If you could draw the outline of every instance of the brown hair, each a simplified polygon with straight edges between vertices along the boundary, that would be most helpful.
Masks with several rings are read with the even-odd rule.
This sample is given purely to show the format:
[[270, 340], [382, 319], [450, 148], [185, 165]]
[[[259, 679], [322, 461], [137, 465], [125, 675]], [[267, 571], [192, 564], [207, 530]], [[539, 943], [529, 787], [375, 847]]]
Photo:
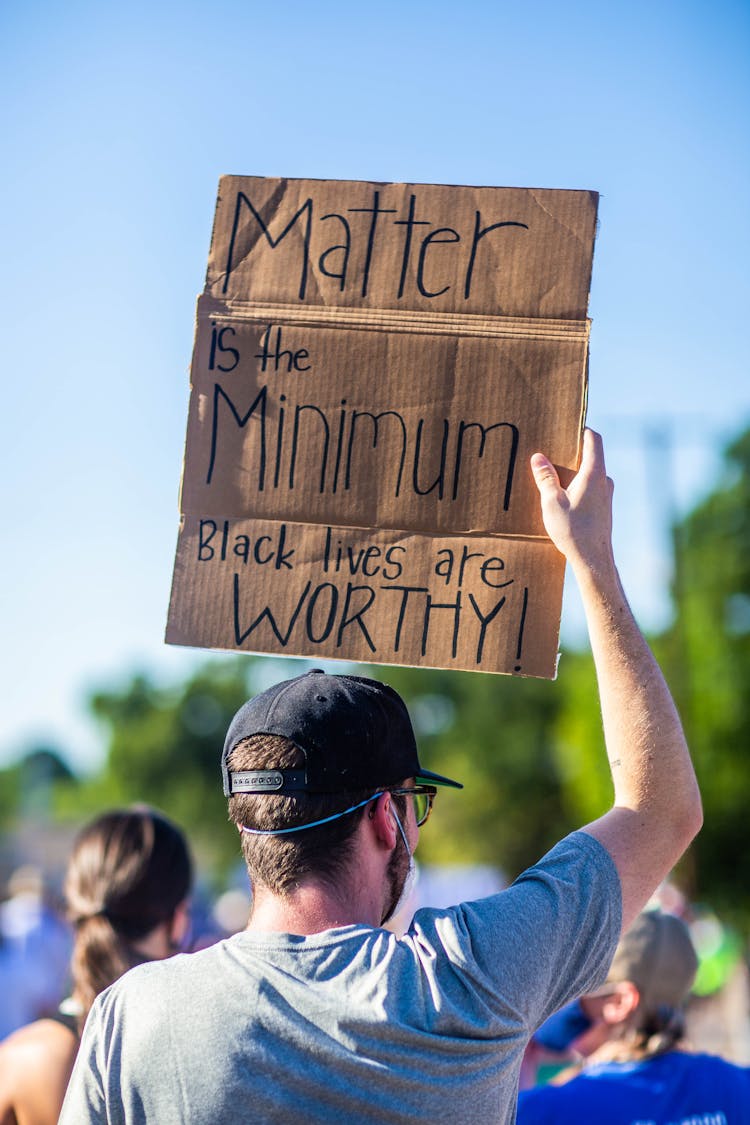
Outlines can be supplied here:
[[639, 1061], [655, 1057], [671, 1050], [684, 1040], [686, 1030], [684, 1009], [661, 1003], [655, 1008], [647, 1008], [642, 1005], [636, 1010], [634, 1023], [626, 1029], [613, 1051], [618, 1055], [618, 1061]]
[[162, 923], [171, 921], [177, 908], [187, 897], [192, 881], [192, 864], [184, 834], [179, 828], [162, 815], [146, 807], [110, 811], [87, 825], [77, 837], [68, 867], [64, 888], [69, 917], [76, 930], [71, 967], [74, 997], [82, 1007], [81, 1026], [97, 994], [144, 958], [133, 946]]
[[[352, 850], [346, 846], [360, 822], [365, 810], [365, 806], [326, 824], [285, 835], [267, 836], [241, 833], [241, 846], [252, 884], [259, 882], [277, 895], [284, 896], [296, 888], [304, 877], [312, 874], [331, 885], [335, 885], [346, 872], [352, 860]], [[229, 818], [235, 825], [265, 830], [294, 827], [333, 816], [382, 790], [371, 789], [340, 793], [313, 795], [301, 792], [292, 796], [273, 794], [234, 794], [228, 800]], [[304, 767], [304, 754], [292, 741], [282, 736], [260, 734], [242, 739], [231, 752], [228, 761], [230, 771], [273, 768], [288, 769]], [[405, 807], [405, 799], [394, 798], [401, 809]]]

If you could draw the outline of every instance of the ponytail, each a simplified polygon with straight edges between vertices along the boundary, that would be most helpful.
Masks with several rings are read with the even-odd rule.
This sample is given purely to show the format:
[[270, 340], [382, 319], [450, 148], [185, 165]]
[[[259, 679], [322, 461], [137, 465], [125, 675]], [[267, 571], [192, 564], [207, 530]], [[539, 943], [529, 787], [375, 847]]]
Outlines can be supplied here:
[[192, 865], [183, 833], [163, 816], [149, 809], [139, 808], [106, 813], [83, 829], [76, 841], [65, 880], [65, 894], [69, 918], [76, 930], [71, 966], [74, 999], [81, 1009], [81, 1027], [96, 996], [129, 969], [145, 959], [134, 946], [161, 924], [171, 922], [176, 909], [188, 895], [192, 879]]

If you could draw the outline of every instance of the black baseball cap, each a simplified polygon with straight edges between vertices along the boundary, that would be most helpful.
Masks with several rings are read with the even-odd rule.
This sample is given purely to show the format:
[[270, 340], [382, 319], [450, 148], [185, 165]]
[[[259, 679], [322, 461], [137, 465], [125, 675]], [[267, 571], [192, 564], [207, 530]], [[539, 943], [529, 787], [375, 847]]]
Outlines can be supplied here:
[[[315, 794], [331, 794], [385, 788], [413, 776], [417, 782], [461, 788], [462, 784], [423, 768], [419, 762], [415, 736], [407, 708], [396, 691], [384, 683], [360, 676], [326, 674], [319, 668], [278, 684], [247, 701], [234, 716], [227, 733], [221, 758], [224, 794], [269, 792], [274, 793], [305, 792]], [[279, 735], [291, 740], [305, 756], [305, 767], [298, 769], [274, 769], [229, 772], [227, 761], [232, 750], [243, 738], [259, 734]]]

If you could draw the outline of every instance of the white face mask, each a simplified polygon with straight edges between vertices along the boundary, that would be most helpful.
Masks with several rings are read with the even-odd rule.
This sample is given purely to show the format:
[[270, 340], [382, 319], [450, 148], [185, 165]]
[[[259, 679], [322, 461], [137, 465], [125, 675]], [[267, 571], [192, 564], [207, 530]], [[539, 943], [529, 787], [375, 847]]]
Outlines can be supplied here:
[[393, 906], [382, 920], [381, 926], [395, 917], [406, 904], [410, 897], [414, 888], [417, 873], [416, 864], [400, 819], [394, 807], [391, 808], [409, 859], [408, 869], [397, 900]]

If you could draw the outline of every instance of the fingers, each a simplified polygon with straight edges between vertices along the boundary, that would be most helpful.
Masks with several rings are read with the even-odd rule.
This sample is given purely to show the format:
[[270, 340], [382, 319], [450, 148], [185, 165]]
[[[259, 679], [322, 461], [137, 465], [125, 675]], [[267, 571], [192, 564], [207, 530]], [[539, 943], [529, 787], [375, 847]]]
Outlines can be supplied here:
[[584, 488], [594, 487], [598, 482], [604, 485], [608, 499], [611, 503], [614, 489], [614, 484], [611, 478], [607, 477], [602, 439], [600, 434], [588, 428], [584, 430], [582, 459], [580, 468], [576, 478]]
[[535, 482], [540, 492], [551, 489], [558, 490], [560, 486], [559, 476], [554, 466], [544, 454], [538, 452], [533, 454], [530, 460], [531, 467]]
[[583, 434], [583, 441], [581, 465], [579, 471], [579, 475], [586, 476], [598, 474], [606, 475], [602, 437], [599, 433], [589, 428], [585, 428]]
[[612, 483], [606, 475], [601, 435], [587, 428], [583, 434], [580, 468], [568, 483], [566, 474], [566, 488], [562, 487], [558, 471], [548, 457], [538, 451], [530, 457], [530, 466], [540, 497], [541, 513], [545, 529], [553, 544], [570, 562], [587, 563], [600, 559], [603, 544], [607, 560], [611, 557], [611, 539]]
[[[601, 435], [590, 428], [585, 428], [583, 434], [582, 453], [580, 466], [575, 478], [579, 483], [599, 475], [606, 476], [603, 445]], [[559, 476], [554, 466], [543, 453], [537, 452], [532, 455], [530, 462], [535, 481], [539, 490], [548, 489], [553, 486], [558, 490], [561, 486]], [[612, 483], [608, 481], [610, 489]]]

